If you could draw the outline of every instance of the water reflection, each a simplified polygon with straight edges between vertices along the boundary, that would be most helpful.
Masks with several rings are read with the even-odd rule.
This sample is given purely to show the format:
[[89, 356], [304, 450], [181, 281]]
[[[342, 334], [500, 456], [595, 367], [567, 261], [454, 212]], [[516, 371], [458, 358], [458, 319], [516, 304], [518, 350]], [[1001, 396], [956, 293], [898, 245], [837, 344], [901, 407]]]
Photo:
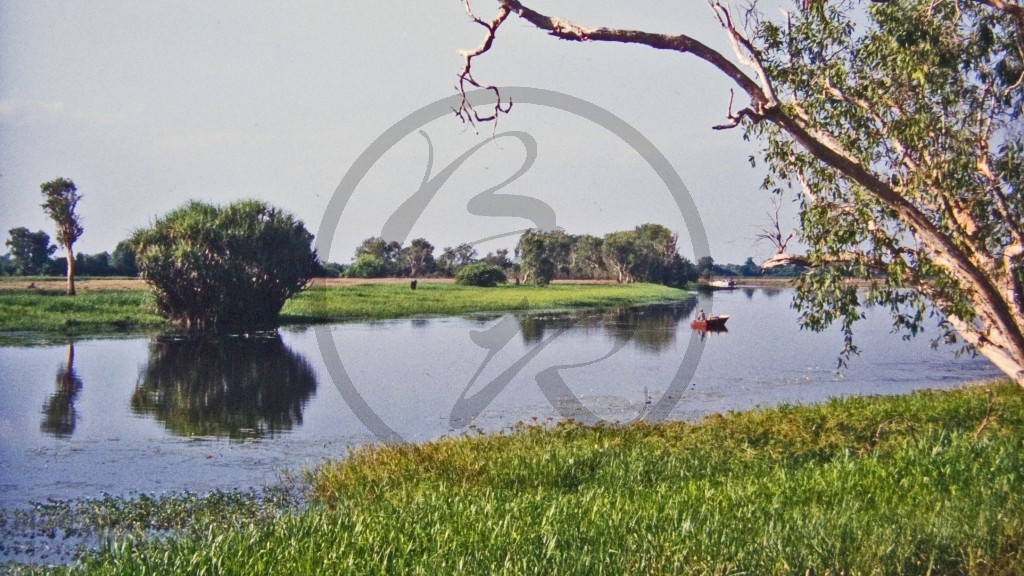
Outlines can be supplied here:
[[564, 312], [549, 314], [520, 314], [517, 318], [524, 343], [531, 344], [540, 342], [549, 334], [569, 328], [583, 332], [606, 333], [619, 343], [631, 341], [640, 349], [653, 352], [663, 351], [672, 346], [676, 337], [677, 325], [691, 315], [697, 305], [697, 299], [689, 299], [669, 305], [607, 309], [582, 313]]
[[739, 289], [747, 298], [749, 300], [753, 299], [755, 294], [761, 295], [770, 298], [777, 296], [783, 292], [783, 289], [771, 286], [753, 287], [746, 286]]
[[[335, 325], [329, 330], [345, 361], [345, 370], [379, 418], [403, 437], [418, 442], [461, 432], [471, 423], [486, 431], [502, 431], [515, 422], [570, 416], [579, 420], [629, 422], [644, 413], [671, 420], [696, 421], [710, 414], [770, 405], [820, 402], [835, 396], [899, 394], [922, 388], [948, 388], [1002, 374], [981, 357], [956, 359], [950, 346], [932, 350], [926, 336], [907, 343], [891, 333], [891, 320], [884, 311], [871, 311], [856, 329], [862, 351], [841, 374], [834, 369], [843, 341], [836, 329], [820, 334], [798, 329], [798, 314], [790, 306], [793, 289], [755, 290], [752, 300], [741, 290], [715, 292], [668, 313], [672, 320], [616, 310], [541, 315], [553, 320], [515, 315], [509, 318], [507, 339], [479, 340], [468, 335], [494, 329], [505, 315]], [[345, 453], [350, 447], [373, 441], [373, 434], [353, 414], [353, 409], [328, 379], [317, 382], [310, 365], [319, 372], [319, 343], [312, 327], [282, 329], [280, 337], [261, 342], [235, 341], [218, 346], [152, 342], [143, 338], [79, 341], [73, 346], [0, 347], [0, 503], [13, 506], [49, 498], [91, 498], [99, 495], [190, 490], [199, 492], [259, 486], [281, 469], [294, 469]], [[689, 324], [698, 305], [709, 312], [729, 314], [728, 333], [708, 333], [702, 346]], [[181, 434], [205, 434], [244, 437], [279, 432], [273, 440], [240, 443], [224, 450], [224, 442], [183, 442]], [[693, 341], [700, 347], [700, 362], [684, 390], [672, 387]], [[471, 401], [509, 370], [505, 391], [476, 405]], [[552, 344], [523, 365], [517, 363], [539, 346], [519, 334], [521, 320], [528, 338], [542, 334]], [[662, 401], [679, 401], [668, 413], [654, 412]], [[674, 337], [663, 333], [681, 316]], [[485, 367], [486, 356], [494, 348], [502, 348]], [[464, 396], [465, 412], [451, 414]], [[635, 341], [654, 348], [672, 342], [654, 354]]]
[[582, 326], [586, 325], [588, 320], [592, 316], [582, 316], [568, 312], [557, 312], [551, 314], [523, 313], [516, 316], [524, 344], [533, 344], [541, 342], [548, 333], [569, 328], [579, 323]]
[[616, 309], [605, 313], [600, 320], [601, 324], [616, 341], [621, 342], [632, 340], [640, 349], [651, 352], [659, 352], [670, 348], [674, 343], [678, 324], [687, 318], [697, 305], [697, 299], [690, 299], [670, 306]]
[[302, 424], [303, 409], [316, 392], [317, 384], [315, 371], [306, 359], [286, 346], [278, 335], [258, 338], [231, 338], [218, 341], [172, 341], [151, 343], [148, 362], [131, 397], [132, 412], [142, 415], [151, 415], [174, 434], [182, 436], [221, 436], [236, 438], [272, 436]]
[[718, 327], [708, 327], [701, 329], [693, 329], [698, 333], [701, 343], [705, 342], [709, 335], [710, 334], [719, 334], [728, 333], [728, 328], [725, 326], [720, 326]]
[[55, 393], [47, 398], [42, 410], [43, 418], [40, 428], [42, 432], [61, 438], [70, 437], [73, 433], [76, 425], [77, 415], [74, 405], [75, 400], [83, 386], [83, 382], [74, 369], [74, 342], [68, 344], [66, 362], [58, 368], [55, 379], [56, 387]]

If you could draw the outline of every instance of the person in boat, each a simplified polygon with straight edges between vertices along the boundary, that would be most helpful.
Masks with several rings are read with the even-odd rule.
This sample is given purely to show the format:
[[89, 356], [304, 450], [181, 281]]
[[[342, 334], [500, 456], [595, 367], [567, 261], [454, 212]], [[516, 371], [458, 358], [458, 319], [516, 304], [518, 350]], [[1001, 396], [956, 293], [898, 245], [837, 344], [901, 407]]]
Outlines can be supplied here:
[[706, 321], [706, 316], [704, 311], [701, 307], [698, 312], [696, 320], [700, 321]]

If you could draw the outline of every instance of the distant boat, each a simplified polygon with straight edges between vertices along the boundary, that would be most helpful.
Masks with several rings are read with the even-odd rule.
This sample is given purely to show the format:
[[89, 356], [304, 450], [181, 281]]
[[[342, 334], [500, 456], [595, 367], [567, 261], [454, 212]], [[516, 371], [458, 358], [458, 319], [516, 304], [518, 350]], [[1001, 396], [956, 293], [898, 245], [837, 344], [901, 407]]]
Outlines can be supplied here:
[[730, 317], [729, 315], [712, 315], [703, 320], [696, 319], [691, 322], [691, 328], [698, 330], [723, 330], [727, 321]]
[[720, 289], [730, 289], [735, 288], [735, 282], [732, 280], [716, 280], [708, 283], [709, 287]]

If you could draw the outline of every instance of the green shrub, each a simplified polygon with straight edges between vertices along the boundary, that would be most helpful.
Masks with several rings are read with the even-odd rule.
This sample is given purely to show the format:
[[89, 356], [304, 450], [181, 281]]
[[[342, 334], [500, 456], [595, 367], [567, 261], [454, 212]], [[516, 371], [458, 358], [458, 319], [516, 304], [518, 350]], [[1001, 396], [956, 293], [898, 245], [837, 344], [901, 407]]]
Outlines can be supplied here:
[[500, 283], [503, 284], [508, 281], [503, 270], [499, 267], [482, 263], [473, 263], [465, 266], [459, 270], [455, 277], [455, 283], [461, 285], [484, 287], [493, 287]]
[[157, 310], [182, 330], [191, 333], [223, 333], [276, 328], [280, 311], [286, 300], [306, 285], [316, 267], [316, 254], [311, 245], [313, 238], [301, 222], [288, 213], [254, 200], [244, 200], [222, 207], [193, 201], [157, 220], [152, 227], [136, 231], [130, 239], [142, 277], [155, 288]]
[[368, 254], [360, 254], [350, 267], [345, 269], [343, 276], [347, 278], [379, 278], [388, 276], [390, 271], [388, 264], [376, 256]]

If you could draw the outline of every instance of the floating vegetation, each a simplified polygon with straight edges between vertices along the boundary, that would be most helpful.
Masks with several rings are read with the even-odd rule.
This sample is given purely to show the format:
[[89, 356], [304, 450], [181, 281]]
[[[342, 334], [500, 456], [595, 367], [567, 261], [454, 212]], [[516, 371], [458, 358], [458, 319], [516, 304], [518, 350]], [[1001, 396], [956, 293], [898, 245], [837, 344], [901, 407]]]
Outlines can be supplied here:
[[88, 550], [141, 539], [185, 534], [198, 530], [228, 530], [249, 523], [267, 522], [286, 512], [301, 509], [305, 489], [295, 482], [289, 482], [277, 487], [239, 491], [217, 491], [202, 495], [190, 492], [163, 495], [141, 494], [131, 497], [117, 497], [106, 495], [96, 499], [76, 500], [50, 500], [35, 503], [29, 508], [0, 510], [0, 554], [8, 564], [0, 567], [0, 571], [13, 572], [28, 570], [22, 563], [55, 565], [69, 563], [82, 557]]

